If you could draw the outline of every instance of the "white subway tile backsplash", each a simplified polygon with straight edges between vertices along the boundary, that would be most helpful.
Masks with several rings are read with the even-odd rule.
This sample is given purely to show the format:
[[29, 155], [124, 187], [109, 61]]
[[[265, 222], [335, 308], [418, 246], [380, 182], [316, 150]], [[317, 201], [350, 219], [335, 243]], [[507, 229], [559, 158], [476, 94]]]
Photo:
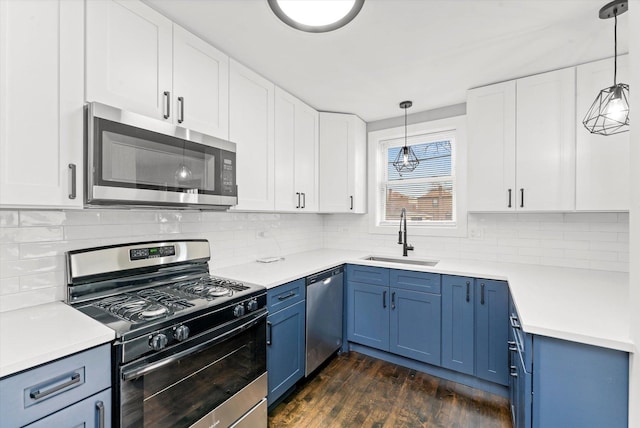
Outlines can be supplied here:
[[[90, 209], [66, 211], [54, 210], [24, 211], [0, 209], [0, 311], [64, 299], [64, 253], [69, 250], [130, 242], [169, 239], [209, 239], [214, 268], [244, 263], [266, 256], [285, 256], [292, 253], [320, 248], [356, 249], [375, 254], [380, 252], [402, 254], [395, 235], [369, 234], [369, 216], [343, 214], [325, 215], [264, 213]], [[624, 213], [516, 213], [497, 214], [469, 214], [468, 220], [469, 237], [428, 237], [409, 234], [410, 242], [415, 248], [414, 254], [419, 257], [501, 261], [623, 271], [628, 271], [629, 257], [628, 240], [628, 214]]]

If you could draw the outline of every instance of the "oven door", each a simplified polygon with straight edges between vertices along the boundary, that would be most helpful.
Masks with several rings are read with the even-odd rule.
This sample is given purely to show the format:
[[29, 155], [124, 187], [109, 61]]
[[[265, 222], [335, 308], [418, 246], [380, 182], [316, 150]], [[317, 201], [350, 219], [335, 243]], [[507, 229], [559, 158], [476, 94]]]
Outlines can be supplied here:
[[180, 344], [175, 348], [122, 366], [119, 371], [120, 414], [118, 418], [121, 427], [189, 427], [197, 423], [201, 426], [229, 426], [258, 405], [267, 396], [266, 371], [266, 310], [248, 321], [243, 319], [230, 326], [225, 333], [204, 333]]
[[97, 103], [90, 103], [87, 108], [87, 171], [86, 202], [91, 205], [97, 204], [138, 205], [209, 206], [228, 206], [237, 204], [237, 189], [235, 179], [235, 144], [173, 125]]

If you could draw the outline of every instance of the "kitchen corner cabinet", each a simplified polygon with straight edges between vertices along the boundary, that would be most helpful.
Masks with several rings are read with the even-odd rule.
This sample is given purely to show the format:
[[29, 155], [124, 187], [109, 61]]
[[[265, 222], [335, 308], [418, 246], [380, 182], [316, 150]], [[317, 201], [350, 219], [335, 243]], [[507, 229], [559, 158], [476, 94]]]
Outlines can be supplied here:
[[299, 380], [305, 375], [305, 324], [306, 302], [305, 297], [306, 287], [304, 278], [267, 290], [267, 307], [269, 311], [267, 319], [267, 361], [268, 383], [268, 404], [272, 405]]
[[463, 373], [506, 386], [508, 382], [508, 355], [506, 344], [508, 337], [508, 287], [505, 282], [446, 275], [442, 279], [442, 366]]
[[43, 0], [37, 1], [3, 0], [0, 4], [0, 50], [2, 57], [0, 64], [0, 206], [32, 208], [81, 208], [83, 204], [83, 136], [84, 2], [69, 0]]
[[224, 139], [228, 139], [228, 100], [229, 83], [228, 76], [229, 58], [217, 49], [178, 26], [159, 13], [137, 0], [93, 0], [87, 2], [86, 25], [87, 60], [86, 65], [86, 101], [95, 101], [169, 122]]
[[263, 211], [273, 211], [275, 200], [275, 173], [274, 164], [275, 160], [274, 119], [275, 85], [251, 70], [231, 59], [230, 64], [230, 103], [229, 111], [230, 117], [229, 134], [230, 140], [236, 144], [238, 200], [237, 210]]
[[[612, 85], [614, 70], [613, 58], [603, 60], [576, 66], [577, 109], [576, 115], [576, 211], [629, 211], [630, 197], [630, 133], [628, 132], [607, 136], [589, 133], [582, 123], [583, 119], [600, 90]], [[629, 83], [629, 62], [628, 55], [620, 55], [618, 59], [617, 82]]]
[[469, 210], [502, 212], [519, 211], [572, 211], [575, 207], [575, 68], [567, 68], [468, 91], [467, 108], [469, 135]]
[[361, 214], [366, 213], [366, 123], [356, 116], [351, 114], [332, 113], [320, 112], [319, 119], [319, 137], [320, 141], [319, 162], [320, 179], [319, 184], [319, 211], [326, 213], [354, 213]]
[[537, 335], [530, 335], [521, 330], [517, 314], [511, 311], [510, 374], [510, 397], [514, 428], [574, 427], [593, 428], [600, 427], [623, 428], [628, 426], [628, 353], [620, 351]]
[[347, 336], [349, 341], [435, 365], [440, 365], [440, 275], [436, 274], [353, 265], [347, 265]]
[[276, 86], [275, 91], [275, 211], [291, 211], [318, 212], [318, 112], [295, 97]]

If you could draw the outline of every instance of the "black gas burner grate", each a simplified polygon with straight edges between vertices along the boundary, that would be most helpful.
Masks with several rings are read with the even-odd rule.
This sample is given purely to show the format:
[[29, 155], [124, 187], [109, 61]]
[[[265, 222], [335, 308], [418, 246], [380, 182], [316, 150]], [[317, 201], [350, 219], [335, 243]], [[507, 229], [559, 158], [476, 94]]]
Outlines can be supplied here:
[[217, 297], [232, 296], [237, 291], [243, 291], [249, 289], [249, 287], [237, 282], [209, 276], [204, 276], [196, 280], [180, 282], [170, 286], [174, 289], [187, 294], [208, 299], [213, 299]]

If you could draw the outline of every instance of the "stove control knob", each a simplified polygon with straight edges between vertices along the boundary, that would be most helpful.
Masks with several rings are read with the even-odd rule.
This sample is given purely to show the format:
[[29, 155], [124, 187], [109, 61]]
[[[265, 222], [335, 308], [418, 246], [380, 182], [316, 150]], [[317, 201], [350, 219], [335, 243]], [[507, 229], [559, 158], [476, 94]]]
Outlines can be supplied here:
[[160, 333], [151, 337], [149, 344], [152, 349], [156, 351], [158, 351], [162, 349], [166, 346], [168, 342], [168, 337], [164, 334]]
[[254, 311], [258, 309], [258, 303], [256, 299], [251, 299], [247, 304], [247, 309], [249, 312]]
[[176, 328], [174, 332], [174, 337], [176, 340], [181, 341], [186, 340], [189, 336], [190, 331], [188, 327], [185, 325], [181, 325]]
[[245, 313], [245, 309], [243, 304], [239, 304], [234, 307], [233, 313], [235, 317], [242, 317]]

